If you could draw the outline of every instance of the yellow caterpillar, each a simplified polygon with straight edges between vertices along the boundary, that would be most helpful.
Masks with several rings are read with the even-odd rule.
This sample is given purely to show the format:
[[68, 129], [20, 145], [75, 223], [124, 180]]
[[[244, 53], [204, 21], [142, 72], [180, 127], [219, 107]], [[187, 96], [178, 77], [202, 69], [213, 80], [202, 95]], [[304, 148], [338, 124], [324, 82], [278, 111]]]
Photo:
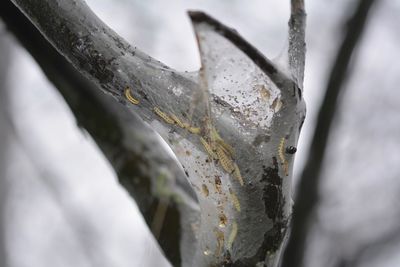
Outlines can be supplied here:
[[216, 152], [217, 155], [220, 163], [224, 170], [230, 174], [234, 172], [234, 171], [235, 170], [234, 163], [230, 157], [226, 154], [221, 146], [217, 145]]
[[135, 105], [138, 105], [139, 104], [139, 100], [136, 99], [132, 97], [130, 88], [128, 87], [126, 87], [124, 93], [125, 93], [125, 97], [129, 100], [128, 101]]
[[167, 123], [170, 124], [174, 124], [175, 122], [170, 116], [163, 112], [157, 107], [155, 107], [154, 106], [153, 111]]
[[229, 191], [233, 205], [238, 212], [242, 211], [241, 210], [240, 202], [239, 201], [236, 195], [232, 190], [233, 189], [229, 188]]
[[235, 177], [239, 182], [242, 187], [244, 184], [243, 177], [241, 175], [240, 170], [237, 164], [235, 162], [234, 165], [234, 175]]
[[278, 153], [279, 157], [283, 166], [284, 172], [287, 177], [288, 175], [288, 163], [285, 157], [284, 152], [285, 139], [286, 138], [282, 137], [280, 143], [279, 142]]
[[218, 144], [219, 145], [220, 145], [223, 150], [232, 157], [233, 157], [235, 153], [233, 147], [225, 142], [224, 143], [223, 139], [220, 138], [216, 140]]
[[186, 128], [186, 124], [183, 123], [175, 114], [171, 114], [170, 116], [178, 126], [184, 129]]
[[185, 128], [191, 133], [194, 134], [199, 134], [201, 132], [201, 128], [197, 127], [189, 126]]
[[200, 141], [204, 147], [206, 151], [213, 159], [217, 159], [218, 158], [217, 156], [212, 149], [209, 143], [202, 137], [200, 137]]
[[195, 134], [199, 134], [201, 130], [199, 127], [194, 127], [189, 124], [185, 122], [182, 122], [175, 114], [171, 114], [170, 116], [175, 122], [178, 126], [189, 131], [190, 133]]
[[238, 230], [238, 226], [236, 222], [233, 222], [231, 231], [229, 235], [228, 240], [227, 246], [228, 250], [231, 250], [232, 246], [233, 243], [237, 235]]

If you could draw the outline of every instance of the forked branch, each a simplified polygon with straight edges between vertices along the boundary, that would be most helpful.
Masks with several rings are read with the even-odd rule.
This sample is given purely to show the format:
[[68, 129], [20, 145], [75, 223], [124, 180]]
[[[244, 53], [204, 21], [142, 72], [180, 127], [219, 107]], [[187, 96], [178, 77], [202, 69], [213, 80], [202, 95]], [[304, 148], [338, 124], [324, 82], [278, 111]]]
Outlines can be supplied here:
[[[189, 266], [229, 265], [240, 266], [251, 266], [264, 264], [270, 267], [277, 266], [290, 215], [291, 180], [295, 149], [305, 113], [300, 85], [284, 73], [235, 32], [205, 14], [197, 12], [190, 13], [199, 43], [203, 68], [198, 78], [177, 72], [131, 46], [100, 21], [82, 1], [46, 0], [12, 0], [27, 16], [57, 50], [77, 69], [94, 83], [126, 106], [124, 110], [131, 109], [144, 120], [152, 124], [169, 144], [186, 170], [188, 177], [199, 199], [200, 219], [183, 225], [182, 233], [198, 238], [191, 241], [193, 258], [183, 253], [190, 244], [181, 243], [182, 256], [186, 256], [183, 264]], [[113, 114], [125, 133], [123, 142], [118, 134], [112, 141], [119, 145], [131, 142], [128, 134], [132, 129], [129, 120], [129, 112], [123, 115]], [[304, 60], [294, 61], [295, 56], [304, 57], [305, 51], [294, 51], [300, 44], [295, 40], [288, 50], [292, 52], [293, 66], [299, 72], [304, 69]], [[193, 108], [193, 96], [199, 92], [208, 92], [199, 105]], [[301, 32], [292, 31], [291, 35], [304, 42]], [[105, 152], [118, 150], [109, 142]], [[222, 73], [216, 67], [227, 64]], [[139, 197], [146, 197], [146, 192], [137, 192]], [[232, 53], [222, 56], [225, 49], [229, 49]], [[297, 8], [292, 20], [297, 21]], [[234, 75], [238, 70], [243, 74], [249, 75]], [[131, 191], [131, 184], [124, 184]], [[217, 43], [224, 45], [218, 48]], [[227, 96], [226, 90], [231, 90]]]

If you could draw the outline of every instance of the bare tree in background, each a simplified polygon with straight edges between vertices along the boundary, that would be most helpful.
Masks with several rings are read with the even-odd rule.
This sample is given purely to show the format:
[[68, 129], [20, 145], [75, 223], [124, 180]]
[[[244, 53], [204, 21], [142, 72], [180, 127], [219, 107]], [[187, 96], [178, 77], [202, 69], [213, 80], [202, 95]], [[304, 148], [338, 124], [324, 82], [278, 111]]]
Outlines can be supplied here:
[[[76, 117], [79, 124], [91, 134], [116, 171], [121, 183], [136, 201], [145, 219], [170, 262], [176, 266], [278, 266], [291, 215], [291, 183], [294, 155], [305, 114], [305, 107], [302, 95], [305, 55], [305, 14], [303, 1], [291, 0], [291, 17], [289, 21], [289, 43], [286, 66], [279, 66], [267, 59], [233, 30], [201, 12], [190, 12], [200, 51], [202, 67], [197, 73], [179, 73], [129, 45], [98, 19], [82, 1], [24, 1], [12, 0], [14, 4], [26, 15], [49, 42], [23, 17], [9, 1], [2, 3], [0, 14], [8, 27], [33, 56], [64, 97]], [[302, 254], [303, 239], [290, 241], [287, 258], [300, 266], [301, 260], [296, 253]], [[157, 131], [171, 147], [183, 168], [179, 167], [163, 148], [153, 130]], [[324, 141], [317, 157], [311, 155], [312, 164], [322, 160]], [[300, 231], [295, 220], [293, 236], [302, 231], [307, 223], [299, 222]], [[312, 188], [317, 188], [318, 169], [313, 176]], [[352, 53], [351, 47], [344, 56], [345, 67]], [[316, 201], [313, 197], [307, 208], [311, 211]], [[310, 214], [306, 213], [300, 220], [308, 220]], [[304, 185], [299, 194], [299, 203], [303, 203], [301, 199]], [[303, 174], [302, 181], [306, 181], [310, 175]], [[334, 108], [326, 120], [331, 121]], [[291, 262], [284, 266], [295, 266]], [[293, 252], [293, 246], [300, 252]]]

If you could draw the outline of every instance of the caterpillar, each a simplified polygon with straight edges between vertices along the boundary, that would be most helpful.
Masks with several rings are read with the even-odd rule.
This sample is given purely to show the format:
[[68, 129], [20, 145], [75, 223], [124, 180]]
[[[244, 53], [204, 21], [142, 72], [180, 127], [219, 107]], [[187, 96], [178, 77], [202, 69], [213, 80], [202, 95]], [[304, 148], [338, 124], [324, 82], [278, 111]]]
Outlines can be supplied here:
[[236, 195], [232, 190], [233, 189], [229, 188], [229, 191], [233, 205], [238, 212], [242, 211], [241, 210], [240, 202], [239, 201]]
[[216, 140], [217, 142], [221, 147], [224, 151], [232, 157], [234, 156], [235, 152], [232, 146], [223, 141], [224, 140], [220, 138]]
[[183, 123], [175, 114], [171, 114], [170, 116], [175, 122], [178, 126], [184, 129], [186, 128], [186, 124]]
[[240, 170], [237, 164], [235, 162], [234, 165], [234, 175], [235, 177], [239, 182], [242, 187], [244, 184], [243, 177], [241, 175]]
[[190, 133], [195, 134], [199, 134], [201, 132], [201, 128], [200, 127], [196, 127], [192, 126], [188, 123], [184, 122], [183, 124], [182, 122], [183, 128], [187, 129]]
[[280, 159], [282, 163], [285, 162], [284, 151], [285, 138], [283, 137], [282, 137], [279, 144], [278, 150], [278, 154]]
[[167, 123], [170, 124], [174, 124], [175, 122], [170, 116], [163, 112], [157, 107], [155, 107], [154, 106], [153, 111]]
[[216, 149], [216, 153], [218, 157], [220, 163], [223, 168], [226, 172], [230, 173], [234, 172], [235, 168], [234, 167], [234, 163], [231, 158], [227, 155], [221, 147], [221, 146], [218, 145]]
[[238, 230], [238, 226], [236, 222], [233, 222], [231, 231], [229, 235], [228, 240], [227, 246], [228, 250], [231, 250], [232, 246], [233, 243], [237, 235]]
[[286, 138], [282, 137], [280, 143], [279, 142], [278, 153], [279, 157], [283, 166], [284, 172], [287, 177], [288, 175], [288, 163], [286, 159], [284, 153], [285, 139]]
[[128, 101], [135, 105], [138, 105], [139, 104], [139, 100], [136, 99], [132, 97], [130, 88], [128, 87], [126, 87], [124, 93], [125, 93], [125, 97], [129, 100]]
[[208, 154], [214, 159], [217, 159], [218, 158], [216, 154], [214, 152], [209, 143], [202, 137], [200, 137], [200, 141]]
[[188, 127], [185, 128], [191, 133], [194, 134], [199, 134], [201, 132], [201, 128], [199, 127], [188, 126]]

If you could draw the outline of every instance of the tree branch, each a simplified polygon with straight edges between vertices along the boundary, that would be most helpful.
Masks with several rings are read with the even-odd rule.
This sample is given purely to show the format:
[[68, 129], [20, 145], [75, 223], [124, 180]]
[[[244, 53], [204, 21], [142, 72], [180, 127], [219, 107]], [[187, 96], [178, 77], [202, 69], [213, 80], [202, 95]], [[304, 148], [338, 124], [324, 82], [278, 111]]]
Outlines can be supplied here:
[[[222, 265], [232, 262], [234, 266], [253, 266], [263, 262], [268, 267], [277, 266], [280, 258], [281, 245], [285, 238], [286, 226], [290, 212], [291, 165], [294, 157], [285, 155], [286, 146], [296, 146], [298, 136], [305, 113], [303, 100], [296, 84], [279, 71], [276, 67], [235, 32], [201, 12], [190, 12], [199, 47], [202, 66], [199, 75], [200, 90], [206, 95], [224, 105], [231, 105], [231, 114], [236, 114], [245, 108], [238, 121], [246, 121], [257, 125], [253, 132], [252, 127], [226, 128], [233, 125], [225, 120], [224, 115], [214, 103], [210, 101], [212, 121], [215, 122], [221, 134], [230, 143], [235, 145], [235, 150], [240, 151], [235, 161], [244, 172], [244, 180], [249, 182], [239, 186], [225, 177], [225, 183], [234, 190], [243, 211], [235, 212], [219, 205], [210, 210], [210, 204], [205, 211], [205, 216], [226, 214], [232, 224], [236, 224], [238, 229], [236, 239], [242, 242], [233, 243], [233, 248], [228, 250], [218, 263]], [[225, 203], [224, 196], [231, 194], [229, 188], [229, 192], [219, 192], [206, 198], [199, 196], [201, 207], [210, 197], [215, 198], [217, 203]], [[282, 110], [268, 111], [280, 99], [284, 102]], [[204, 226], [202, 232], [211, 233], [206, 239], [212, 240], [214, 229]], [[271, 125], [263, 127], [263, 119], [272, 115]], [[201, 266], [214, 264], [210, 257], [203, 258], [197, 261], [206, 260]], [[199, 244], [203, 251], [208, 251], [210, 241]], [[273, 100], [268, 96], [273, 95], [276, 89], [282, 94]], [[256, 115], [263, 115], [257, 119], [245, 114], [253, 114], [253, 108]], [[225, 239], [231, 235], [228, 225], [227, 233], [221, 236]], [[241, 99], [252, 101], [251, 106]], [[260, 94], [264, 89], [268, 90], [266, 94]], [[232, 140], [228, 139], [232, 135], [237, 135]], [[246, 73], [243, 77], [237, 73]], [[252, 233], [265, 233], [253, 235]], [[252, 142], [245, 141], [249, 138]], [[259, 108], [254, 108], [261, 104]]]
[[368, 13], [375, 0], [360, 0], [356, 11], [349, 22], [346, 34], [340, 47], [327, 84], [325, 94], [318, 116], [306, 164], [300, 178], [300, 182], [294, 208], [293, 227], [288, 246], [285, 252], [283, 267], [302, 266], [303, 262], [303, 257], [305, 250], [307, 237], [312, 216], [318, 200], [318, 192], [321, 168], [324, 159], [325, 151], [329, 135], [333, 120], [338, 104], [338, 99], [343, 90], [349, 68], [349, 64], [354, 51], [365, 27]]
[[[169, 188], [171, 194], [185, 200], [177, 206], [175, 202], [165, 203], [168, 207], [159, 239], [160, 244], [166, 255], [174, 265], [178, 265], [180, 261], [179, 251], [180, 247], [178, 238], [181, 234], [181, 209], [185, 209], [185, 215], [191, 208], [182, 206], [196, 202], [192, 189], [188, 186], [185, 175], [181, 169], [177, 167], [176, 163], [162, 147], [159, 139], [142, 121], [97, 89], [95, 85], [85, 78], [50, 45], [30, 22], [21, 14], [17, 8], [8, 1], [0, 3], [0, 16], [19, 41], [31, 54], [41, 67], [46, 75], [54, 84], [66, 100], [81, 127], [85, 128], [89, 132], [112, 165], [118, 175], [120, 182], [136, 201], [148, 225], [153, 222], [157, 206], [170, 197], [155, 191], [160, 179], [164, 179], [164, 186]], [[166, 174], [165, 168], [169, 169]]]
[[[195, 254], [182, 262], [188, 266], [200, 266], [217, 265], [252, 266], [263, 263], [269, 267], [277, 266], [290, 212], [291, 180], [295, 148], [306, 111], [299, 86], [285, 75], [235, 32], [230, 30], [215, 20], [199, 13], [191, 13], [197, 36], [206, 39], [198, 38], [204, 68], [199, 77], [200, 83], [189, 75], [178, 73], [130, 46], [105, 25], [80, 1], [44, 0], [39, 2], [32, 0], [12, 0], [27, 16], [55, 47], [79, 70], [97, 85], [133, 110], [145, 120], [151, 123], [169, 144], [184, 167], [199, 200], [201, 217], [193, 220], [192, 234], [198, 240], [181, 244], [182, 256], [185, 248], [194, 243], [197, 247], [190, 252]], [[216, 38], [235, 53], [238, 65], [244, 64], [252, 70], [245, 69], [256, 84], [243, 81], [240, 75], [226, 81], [229, 88], [237, 86], [234, 79], [243, 85], [227, 97], [225, 90], [217, 91], [219, 85], [215, 79], [225, 79], [224, 74], [216, 72], [216, 60], [225, 64], [233, 58], [229, 56], [209, 58], [203, 47], [213, 47], [207, 40], [211, 36]], [[119, 128], [113, 123], [99, 134], [98, 141], [113, 133], [103, 150], [123, 178], [126, 171], [132, 171], [132, 165], [120, 164], [121, 158], [129, 163], [129, 151], [117, 149], [126, 144], [131, 131], [131, 115], [119, 111], [114, 113], [122, 130], [117, 132], [112, 127]], [[215, 149], [216, 134], [220, 143], [232, 145], [231, 157], [227, 158], [226, 152]], [[134, 106], [125, 99], [124, 92], [126, 85], [133, 89], [133, 95], [139, 104]], [[169, 116], [178, 116], [198, 127], [196, 132]], [[95, 123], [89, 119], [97, 113], [88, 113], [88, 127], [96, 131]], [[193, 105], [196, 93], [210, 96]], [[130, 190], [135, 190], [134, 185], [120, 178], [122, 183]], [[134, 195], [146, 198], [148, 191], [144, 190]], [[242, 170], [242, 181], [237, 176], [237, 169]], [[235, 72], [235, 67], [230, 63], [228, 72]], [[204, 143], [215, 145], [208, 150]], [[242, 97], [250, 92], [255, 93], [248, 97]], [[229, 164], [236, 164], [233, 172]], [[86, 103], [79, 103], [79, 107], [85, 107]], [[254, 99], [251, 104], [245, 102]], [[192, 225], [187, 223], [183, 227]]]
[[[79, 70], [99, 87], [116, 98], [119, 102], [132, 106], [126, 99], [124, 92], [127, 86], [131, 87], [133, 96], [138, 100], [140, 104], [132, 107], [144, 120], [151, 121], [159, 117], [152, 111], [154, 106], [164, 110], [170, 107], [176, 107], [175, 114], [186, 111], [178, 108], [190, 105], [192, 92], [197, 88], [196, 83], [171, 69], [160, 62], [132, 47], [99, 19], [83, 1], [45, 0], [39, 2], [32, 0], [11, 0], [24, 13], [58, 51]], [[179, 87], [184, 92], [178, 101], [172, 89]]]
[[289, 58], [289, 65], [291, 72], [300, 88], [303, 88], [304, 72], [305, 63], [306, 47], [305, 38], [306, 16], [304, 4], [304, 0], [291, 0], [291, 16], [289, 22], [289, 46], [288, 50]]

